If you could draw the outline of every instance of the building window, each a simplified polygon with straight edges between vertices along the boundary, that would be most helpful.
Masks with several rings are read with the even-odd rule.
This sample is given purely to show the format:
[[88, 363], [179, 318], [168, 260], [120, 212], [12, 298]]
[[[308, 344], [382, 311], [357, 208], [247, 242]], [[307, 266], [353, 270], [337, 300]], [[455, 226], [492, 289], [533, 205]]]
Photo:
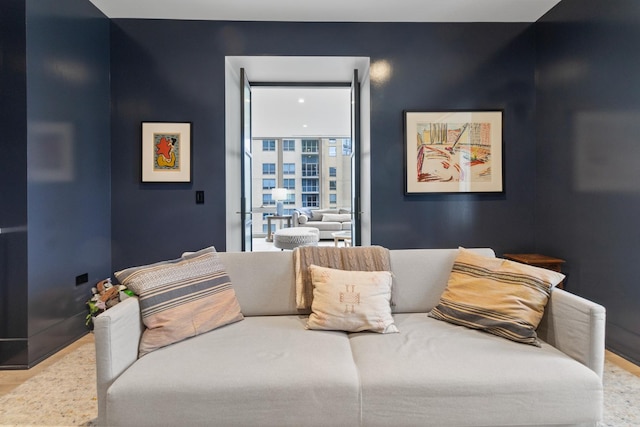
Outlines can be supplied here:
[[263, 175], [275, 175], [276, 171], [275, 163], [263, 163]]
[[295, 194], [287, 194], [287, 198], [284, 202], [285, 205], [295, 205]]
[[266, 194], [263, 194], [263, 206], [275, 205], [275, 201], [272, 198], [272, 194], [270, 193]]
[[337, 171], [336, 167], [329, 167], [329, 176], [332, 177], [336, 177], [337, 173], [335, 172]]
[[305, 207], [319, 207], [318, 198], [318, 196], [314, 194], [303, 194], [302, 197], [302, 206]]
[[289, 190], [295, 190], [295, 179], [283, 179], [283, 188], [285, 188]]
[[305, 192], [312, 192], [317, 193], [318, 191], [318, 179], [302, 179], [302, 191]]
[[262, 143], [262, 147], [263, 151], [275, 151], [276, 141], [274, 140], [263, 140]]
[[286, 175], [295, 175], [295, 163], [284, 163], [283, 166], [283, 174]]
[[318, 140], [307, 140], [303, 139], [302, 142], [302, 151], [306, 153], [317, 153], [318, 151]]
[[283, 151], [295, 151], [295, 140], [283, 140]]
[[343, 156], [350, 156], [352, 152], [352, 148], [351, 139], [343, 139], [342, 146], [342, 152]]
[[337, 147], [333, 146], [330, 146], [329, 149], [329, 157], [336, 157], [337, 155]]
[[334, 138], [330, 138], [329, 140], [329, 144], [336, 144], [336, 139]]
[[275, 188], [276, 184], [276, 180], [274, 179], [263, 179], [262, 182], [262, 188], [265, 190], [267, 190]]
[[337, 189], [337, 185], [335, 180], [330, 180], [329, 183], [329, 190], [335, 190]]
[[[262, 225], [263, 229], [263, 233], [268, 233], [268, 224], [266, 223]], [[273, 223], [271, 225], [271, 231], [273, 234], [276, 230], [276, 225], [277, 224]]]
[[319, 159], [317, 155], [302, 155], [302, 176], [307, 177], [318, 176]]
[[330, 204], [337, 204], [337, 195], [335, 194], [329, 194], [329, 200]]

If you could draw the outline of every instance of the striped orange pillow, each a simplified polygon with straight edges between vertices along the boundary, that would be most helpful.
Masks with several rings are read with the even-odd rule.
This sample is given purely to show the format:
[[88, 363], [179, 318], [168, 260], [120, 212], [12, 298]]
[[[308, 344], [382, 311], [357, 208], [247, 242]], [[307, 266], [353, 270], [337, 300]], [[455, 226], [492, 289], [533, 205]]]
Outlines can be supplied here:
[[517, 342], [540, 346], [535, 331], [542, 317], [552, 289], [564, 279], [564, 274], [507, 260], [478, 255], [463, 248], [459, 248], [459, 253], [454, 263], [447, 287], [442, 295], [438, 305], [429, 313], [429, 317], [488, 332]]
[[141, 309], [142, 319], [146, 327], [139, 348], [139, 357], [157, 349], [243, 319], [239, 304], [230, 280], [214, 248], [210, 247], [197, 252], [184, 254], [181, 258], [123, 270], [115, 273], [116, 278], [138, 296]]

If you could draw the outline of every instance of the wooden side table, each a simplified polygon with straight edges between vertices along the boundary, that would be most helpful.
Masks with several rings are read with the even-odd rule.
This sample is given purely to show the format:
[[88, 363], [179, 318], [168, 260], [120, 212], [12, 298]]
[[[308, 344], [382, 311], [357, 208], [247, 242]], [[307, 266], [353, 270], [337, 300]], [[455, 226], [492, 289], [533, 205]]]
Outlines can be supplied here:
[[267, 218], [266, 216], [267, 220], [268, 230], [266, 240], [268, 242], [273, 242], [273, 234], [271, 230], [271, 224], [272, 220], [286, 220], [287, 222], [287, 227], [291, 227], [292, 223], [292, 215], [284, 215], [280, 216], [276, 215], [268, 215]]
[[[557, 272], [561, 272], [562, 264], [564, 264], [566, 260], [539, 254], [504, 254], [503, 257], [507, 259], [525, 264], [548, 269]], [[563, 282], [560, 282], [557, 287], [563, 289]]]

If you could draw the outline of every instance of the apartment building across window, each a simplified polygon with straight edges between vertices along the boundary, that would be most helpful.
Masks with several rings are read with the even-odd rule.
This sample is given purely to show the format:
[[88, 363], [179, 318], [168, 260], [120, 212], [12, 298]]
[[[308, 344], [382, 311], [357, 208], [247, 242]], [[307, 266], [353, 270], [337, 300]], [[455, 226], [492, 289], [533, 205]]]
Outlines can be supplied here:
[[[351, 141], [347, 138], [306, 138], [278, 137], [273, 139], [256, 139], [252, 140], [253, 166], [253, 186], [252, 206], [266, 208], [266, 215], [273, 214], [276, 202], [272, 198], [271, 189], [281, 187], [287, 189], [287, 198], [284, 202], [284, 215], [291, 215], [294, 209], [303, 207], [308, 208], [351, 208]], [[265, 215], [253, 218], [252, 228], [256, 236], [267, 232]]]

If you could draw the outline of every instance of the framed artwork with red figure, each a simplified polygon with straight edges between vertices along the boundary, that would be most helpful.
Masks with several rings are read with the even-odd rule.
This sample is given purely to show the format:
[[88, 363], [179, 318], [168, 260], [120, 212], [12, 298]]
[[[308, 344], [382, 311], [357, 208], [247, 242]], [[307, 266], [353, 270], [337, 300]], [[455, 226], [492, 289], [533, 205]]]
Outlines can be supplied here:
[[191, 122], [142, 122], [142, 182], [191, 182]]

